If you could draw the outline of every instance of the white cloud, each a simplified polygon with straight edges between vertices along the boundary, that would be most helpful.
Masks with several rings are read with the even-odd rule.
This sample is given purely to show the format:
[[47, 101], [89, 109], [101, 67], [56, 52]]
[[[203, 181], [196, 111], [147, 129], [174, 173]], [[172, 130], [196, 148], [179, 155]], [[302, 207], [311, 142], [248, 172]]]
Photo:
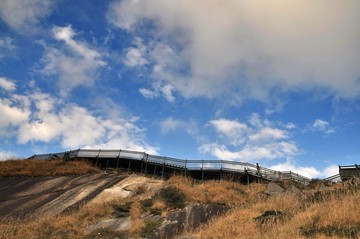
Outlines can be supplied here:
[[16, 90], [16, 84], [11, 80], [4, 77], [0, 77], [0, 88], [2, 88], [7, 91], [12, 91]]
[[152, 89], [142, 88], [139, 89], [139, 91], [143, 97], [150, 99], [156, 98], [162, 96], [169, 102], [171, 103], [175, 101], [176, 99], [174, 95], [174, 87], [170, 85], [162, 85], [162, 82], [158, 81], [152, 85]]
[[178, 119], [171, 117], [169, 117], [159, 123], [160, 129], [163, 134], [166, 134], [170, 132], [180, 130], [189, 134], [196, 138], [198, 137], [198, 130], [197, 123], [193, 120], [191, 120], [187, 121]]
[[[149, 153], [157, 154], [158, 149], [147, 143], [145, 137], [145, 130], [137, 125], [138, 117], [125, 117], [123, 113], [115, 107], [111, 107], [111, 113], [100, 112], [96, 113], [84, 107], [72, 103], [68, 103], [61, 99], [35, 90], [27, 95], [12, 95], [11, 97], [0, 99], [0, 136], [11, 137], [17, 137], [18, 144], [26, 144], [30, 142], [34, 145], [38, 145], [42, 143], [51, 144], [56, 144], [65, 149], [71, 149], [84, 147], [89, 148], [118, 148], [145, 151]], [[108, 109], [103, 107], [105, 111]]]
[[1, 151], [1, 148], [0, 150], [0, 161], [8, 160], [12, 159], [16, 159], [15, 155], [13, 153], [5, 151]]
[[150, 90], [146, 88], [140, 88], [139, 91], [143, 97], [151, 99], [155, 98], [159, 96], [159, 93], [155, 91]]
[[270, 167], [271, 169], [279, 171], [291, 171], [307, 177], [310, 178], [324, 178], [335, 175], [339, 173], [339, 169], [337, 165], [331, 165], [327, 167], [322, 170], [319, 170], [314, 167], [308, 166], [301, 166], [297, 165], [294, 161], [288, 159], [283, 163], [278, 164]]
[[151, 146], [145, 142], [144, 131], [140, 127], [136, 125], [136, 118], [128, 119], [120, 115], [112, 118], [105, 118], [96, 115], [92, 112], [85, 108], [74, 104], [65, 103], [59, 99], [43, 93], [37, 92], [28, 97], [33, 104], [34, 108], [30, 116], [19, 124], [18, 133], [18, 143], [23, 144], [30, 142], [40, 142], [49, 143], [60, 142], [61, 146], [66, 149], [85, 147], [90, 148], [94, 147], [99, 148], [120, 148], [144, 151], [156, 153], [157, 149]]
[[94, 82], [96, 78], [98, 70], [106, 65], [105, 61], [103, 61], [103, 55], [99, 52], [93, 49], [87, 44], [83, 42], [74, 40], [76, 34], [70, 25], [63, 27], [54, 27], [52, 32], [55, 39], [64, 43], [65, 49], [46, 48], [46, 53], [43, 59], [45, 65], [42, 71], [44, 75], [55, 75], [59, 77], [59, 85], [62, 95], [66, 95], [67, 92], [78, 86], [91, 86]]
[[306, 167], [296, 165], [293, 161], [289, 160], [287, 160], [283, 163], [282, 163], [275, 165], [271, 167], [270, 168], [277, 171], [291, 171], [299, 174], [306, 177], [311, 178], [317, 178], [322, 175], [320, 171], [313, 167]]
[[230, 120], [222, 118], [222, 119], [215, 120], [211, 120], [209, 123], [214, 127], [217, 132], [221, 134], [226, 136], [230, 141], [231, 144], [237, 146], [240, 144], [244, 143], [246, 135], [247, 135], [249, 129], [248, 128], [246, 124], [239, 122], [235, 120]]
[[267, 120], [261, 120], [257, 114], [252, 114], [247, 123], [242, 122], [235, 120], [224, 119], [212, 120], [208, 123], [213, 126], [218, 134], [219, 134], [217, 138], [223, 143], [212, 143], [204, 144], [199, 147], [199, 151], [203, 153], [210, 154], [218, 158], [229, 160], [251, 161], [268, 160], [292, 157], [298, 153], [298, 149], [295, 143], [289, 139], [289, 133], [287, 128], [282, 129], [274, 127], [274, 123]]
[[[213, 0], [185, 0], [174, 3], [166, 0], [124, 0], [114, 2], [109, 6], [108, 20], [118, 27], [133, 32], [148, 26], [145, 21], [149, 21], [157, 28], [153, 29], [153, 38], [167, 47], [168, 53], [161, 58], [153, 58], [154, 63], [151, 67], [154, 74], [159, 71], [161, 77], [154, 77], [155, 82], [161, 79], [171, 85], [185, 97], [202, 96], [213, 97], [231, 91], [239, 97], [266, 100], [269, 96], [269, 92], [274, 88], [284, 91], [295, 89], [322, 89], [334, 95], [346, 98], [360, 95], [360, 67], [360, 47], [360, 29], [357, 24], [360, 20], [360, 2], [356, 0], [336, 1], [319, 0], [315, 2], [310, 0], [276, 0], [272, 1], [254, 0], [232, 0], [224, 2]], [[153, 46], [153, 40], [151, 40], [143, 45]]]
[[12, 98], [6, 99], [7, 98], [0, 99], [0, 136], [5, 136], [7, 137], [12, 136], [13, 132], [12, 128], [18, 126], [22, 123], [28, 120], [30, 113], [29, 106], [30, 102], [27, 98], [18, 95], [14, 95], [10, 97]]
[[284, 139], [288, 137], [287, 134], [288, 133], [284, 130], [278, 129], [276, 128], [264, 127], [256, 133], [249, 136], [249, 139], [252, 141], [257, 141], [267, 139], [271, 139], [275, 140], [280, 139]]
[[330, 126], [329, 122], [320, 119], [316, 119], [313, 123], [311, 127], [311, 130], [314, 131], [319, 131], [324, 133], [327, 134], [335, 133], [335, 129]]
[[38, 24], [41, 19], [49, 15], [53, 5], [54, 1], [48, 0], [0, 0], [0, 17], [12, 28], [18, 31], [27, 33], [35, 31]]
[[126, 54], [124, 62], [126, 66], [133, 67], [138, 66], [142, 66], [148, 63], [149, 62], [145, 59], [147, 52], [147, 50], [141, 38], [135, 38], [134, 43], [134, 45], [137, 47], [133, 47], [126, 49]]
[[322, 175], [321, 176], [325, 178], [328, 177], [338, 174], [339, 174], [339, 166], [337, 165], [333, 164], [327, 167], [322, 171]]
[[5, 57], [11, 57], [14, 55], [10, 54], [15, 48], [15, 44], [14, 46], [13, 42], [12, 38], [11, 38], [7, 36], [0, 36], [0, 60]]
[[160, 128], [162, 133], [168, 133], [172, 131], [174, 131], [184, 126], [184, 122], [180, 120], [176, 119], [173, 118], [173, 117], [169, 117], [163, 121], [160, 122]]

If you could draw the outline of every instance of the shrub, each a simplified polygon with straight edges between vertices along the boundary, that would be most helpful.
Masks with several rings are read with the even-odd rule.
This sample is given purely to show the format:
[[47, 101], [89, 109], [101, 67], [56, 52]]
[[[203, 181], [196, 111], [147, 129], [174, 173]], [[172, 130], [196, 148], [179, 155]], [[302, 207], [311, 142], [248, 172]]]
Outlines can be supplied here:
[[151, 208], [150, 211], [151, 214], [156, 215], [161, 215], [162, 214], [162, 210], [159, 208]]
[[118, 205], [114, 205], [113, 210], [114, 208], [113, 216], [117, 218], [123, 217], [127, 217], [130, 216], [130, 211], [132, 204], [132, 202], [126, 202], [126, 203]]
[[146, 210], [147, 212], [149, 208], [152, 207], [153, 203], [153, 200], [151, 199], [147, 199], [140, 201], [140, 203], [142, 211], [146, 212]]
[[159, 193], [160, 198], [164, 201], [168, 208], [181, 208], [185, 207], [185, 204], [186, 198], [184, 193], [175, 187], [170, 186], [170, 187], [165, 188], [160, 190]]
[[156, 230], [158, 229], [161, 224], [161, 222], [151, 221], [147, 221], [146, 220], [145, 225], [141, 233], [141, 236], [145, 238], [151, 237], [151, 236], [155, 235]]

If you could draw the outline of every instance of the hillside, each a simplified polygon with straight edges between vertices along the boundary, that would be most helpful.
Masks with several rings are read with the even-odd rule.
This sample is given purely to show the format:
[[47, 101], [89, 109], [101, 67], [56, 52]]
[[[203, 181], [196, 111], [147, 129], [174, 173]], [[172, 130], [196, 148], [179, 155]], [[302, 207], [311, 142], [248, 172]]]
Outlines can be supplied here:
[[[229, 180], [206, 181], [202, 182], [180, 176], [174, 176], [165, 181], [159, 178], [146, 177], [138, 174], [110, 174], [97, 173], [78, 176], [30, 177], [2, 177], [0, 188], [0, 206], [6, 209], [4, 195], [11, 197], [4, 185], [14, 185], [14, 179], [20, 185], [30, 179], [42, 181], [43, 184], [27, 184], [26, 190], [33, 193], [34, 199], [39, 191], [44, 190], [45, 181], [63, 180], [69, 177], [81, 177], [85, 184], [75, 184], [70, 181], [59, 181], [58, 186], [63, 185], [64, 194], [77, 187], [78, 191], [72, 194], [75, 198], [90, 192], [87, 187], [95, 187], [89, 178], [112, 178], [119, 181], [102, 187], [92, 197], [80, 202], [71, 210], [60, 210], [60, 206], [70, 198], [63, 194], [56, 195], [42, 206], [48, 210], [30, 210], [28, 216], [20, 218], [2, 216], [0, 222], [0, 238], [169, 238], [173, 234], [177, 238], [236, 238], [358, 238], [360, 234], [360, 208], [360, 182], [356, 180], [338, 184], [331, 184], [315, 180], [305, 188], [290, 182], [272, 183], [256, 183], [245, 185]], [[13, 211], [19, 210], [18, 204], [7, 206]], [[59, 193], [59, 188], [53, 186], [52, 190]], [[50, 202], [58, 202], [58, 204], [44, 205]], [[19, 193], [25, 191], [19, 187]]]

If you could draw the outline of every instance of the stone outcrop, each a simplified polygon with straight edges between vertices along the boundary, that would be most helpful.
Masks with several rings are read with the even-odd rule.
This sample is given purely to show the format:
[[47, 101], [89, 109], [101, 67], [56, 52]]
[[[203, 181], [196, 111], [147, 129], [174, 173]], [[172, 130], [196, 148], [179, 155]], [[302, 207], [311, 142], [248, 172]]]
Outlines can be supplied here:
[[268, 184], [266, 190], [265, 189], [264, 193], [269, 196], [279, 195], [285, 192], [285, 190], [279, 185], [275, 183], [271, 182], [269, 183]]
[[221, 204], [197, 204], [188, 206], [181, 210], [177, 210], [170, 212], [156, 233], [152, 238], [167, 239], [179, 234], [183, 231], [192, 231], [198, 227], [202, 224], [207, 222], [214, 217], [221, 215], [228, 211], [231, 207]]
[[124, 218], [119, 218], [109, 219], [103, 220], [94, 225], [90, 226], [89, 231], [91, 231], [91, 232], [100, 228], [108, 228], [112, 230], [119, 231], [125, 230], [129, 230], [131, 226], [131, 221], [130, 217], [122, 217]]

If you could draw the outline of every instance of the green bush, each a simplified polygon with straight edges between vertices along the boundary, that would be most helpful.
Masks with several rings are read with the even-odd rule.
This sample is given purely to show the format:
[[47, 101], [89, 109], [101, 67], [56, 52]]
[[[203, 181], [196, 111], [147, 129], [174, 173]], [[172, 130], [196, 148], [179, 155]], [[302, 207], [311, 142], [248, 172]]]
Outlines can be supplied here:
[[117, 218], [123, 217], [127, 217], [130, 216], [130, 211], [132, 203], [133, 202], [126, 202], [126, 203], [118, 205], [114, 205], [113, 208], [113, 216]]
[[159, 195], [160, 197], [165, 203], [169, 208], [181, 208], [185, 207], [186, 198], [185, 193], [174, 187], [170, 186], [171, 187], [164, 188], [159, 191]]
[[144, 199], [146, 200], [142, 200], [140, 203], [142, 210], [143, 211], [145, 212], [149, 210], [148, 209], [153, 205], [153, 200], [151, 199]]
[[162, 210], [159, 208], [151, 208], [150, 211], [151, 214], [156, 215], [161, 215], [162, 214]]
[[151, 237], [151, 236], [155, 235], [156, 230], [158, 229], [161, 224], [161, 222], [151, 221], [146, 221], [145, 224], [145, 226], [141, 233], [141, 236], [145, 238]]

